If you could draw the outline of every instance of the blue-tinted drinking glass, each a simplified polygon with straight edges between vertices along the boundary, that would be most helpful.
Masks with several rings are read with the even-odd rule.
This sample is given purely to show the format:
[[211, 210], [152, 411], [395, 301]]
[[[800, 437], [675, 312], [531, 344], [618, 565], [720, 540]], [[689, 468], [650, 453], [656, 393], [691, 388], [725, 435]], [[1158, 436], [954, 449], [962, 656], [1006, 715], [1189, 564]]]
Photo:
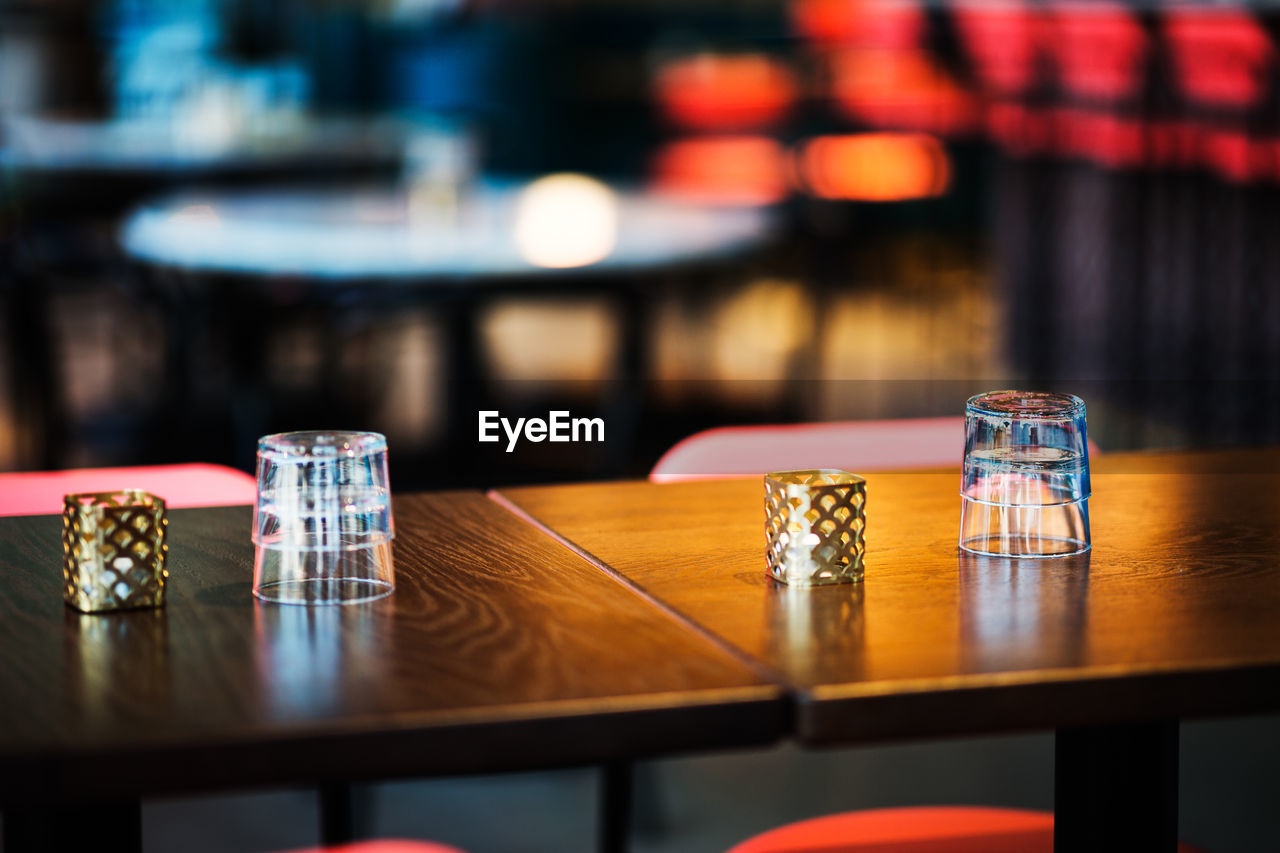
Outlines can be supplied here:
[[966, 437], [961, 491], [962, 505], [959, 547], [974, 554], [1018, 557], [1057, 557], [1080, 553], [1091, 548], [1087, 500], [1091, 494], [1085, 404], [1080, 398], [1065, 394], [1005, 390], [985, 393], [969, 399], [966, 405]]

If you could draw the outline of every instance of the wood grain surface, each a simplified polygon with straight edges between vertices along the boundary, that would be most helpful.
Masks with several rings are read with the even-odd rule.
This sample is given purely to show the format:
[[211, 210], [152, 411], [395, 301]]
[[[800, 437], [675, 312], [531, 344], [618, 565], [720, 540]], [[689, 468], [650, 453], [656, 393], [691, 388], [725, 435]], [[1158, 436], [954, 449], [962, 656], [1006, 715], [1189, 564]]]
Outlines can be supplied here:
[[164, 610], [83, 616], [64, 607], [60, 591], [59, 517], [0, 518], [0, 804], [57, 799], [106, 799], [222, 787], [502, 770], [580, 763], [661, 752], [766, 743], [782, 735], [785, 709], [780, 689], [591, 564], [475, 491], [396, 497], [396, 594], [366, 605], [309, 607], [258, 604], [251, 595], [250, 507], [171, 511], [169, 600]]
[[1259, 712], [1280, 708], [1280, 450], [1215, 453], [1109, 454], [1093, 462], [1092, 553], [1058, 560], [1013, 560], [970, 556], [957, 549], [959, 473], [868, 473], [866, 581], [861, 585], [800, 590], [776, 583], [764, 575], [763, 484], [754, 478], [661, 485], [638, 482], [509, 489], [491, 495], [538, 521], [593, 559], [798, 691], [797, 733], [808, 742], [852, 741]]

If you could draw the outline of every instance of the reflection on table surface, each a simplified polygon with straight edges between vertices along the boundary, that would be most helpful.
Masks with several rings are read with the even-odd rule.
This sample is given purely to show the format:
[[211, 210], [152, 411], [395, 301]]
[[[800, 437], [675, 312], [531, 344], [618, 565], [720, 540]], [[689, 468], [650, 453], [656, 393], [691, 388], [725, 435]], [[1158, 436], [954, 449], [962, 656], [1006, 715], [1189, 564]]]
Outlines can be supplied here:
[[211, 271], [301, 275], [324, 279], [399, 278], [439, 275], [505, 275], [583, 267], [599, 270], [644, 269], [732, 253], [760, 243], [770, 234], [772, 217], [769, 208], [725, 208], [684, 203], [641, 191], [607, 185], [581, 175], [553, 175], [527, 184], [486, 181], [461, 187], [431, 184], [375, 188], [283, 189], [233, 193], [189, 193], [146, 204], [127, 216], [120, 235], [125, 250], [135, 258], [159, 264]]
[[1017, 671], [1041, 666], [1069, 668], [1087, 663], [1090, 552], [1061, 558], [1030, 561], [1013, 558], [978, 555], [962, 551], [958, 554], [959, 616], [964, 668], [972, 672]]
[[[322, 719], [341, 712], [344, 692], [356, 696], [364, 712], [370, 709], [363, 704], [373, 705], [378, 680], [386, 677], [385, 669], [393, 646], [389, 641], [391, 610], [389, 606], [308, 607], [254, 603], [253, 622], [256, 642], [255, 657], [261, 695], [272, 719]], [[351, 690], [350, 679], [357, 679], [363, 689]]]

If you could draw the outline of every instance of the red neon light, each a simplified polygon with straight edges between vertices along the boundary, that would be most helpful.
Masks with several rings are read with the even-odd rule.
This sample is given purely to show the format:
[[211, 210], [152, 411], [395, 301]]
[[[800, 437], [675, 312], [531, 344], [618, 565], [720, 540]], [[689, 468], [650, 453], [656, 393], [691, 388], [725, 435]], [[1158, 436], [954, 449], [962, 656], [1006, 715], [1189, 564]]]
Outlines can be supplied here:
[[653, 189], [663, 194], [695, 202], [731, 205], [762, 205], [781, 201], [789, 192], [785, 149], [778, 141], [765, 136], [744, 135], [699, 137], [672, 141], [658, 150], [653, 163]]
[[792, 72], [780, 61], [761, 54], [725, 55], [703, 54], [671, 62], [658, 73], [656, 81], [656, 96], [661, 107], [671, 121], [683, 127], [714, 130], [759, 128], [775, 123], [785, 116], [795, 100], [797, 86]]
[[807, 40], [825, 45], [841, 44], [901, 49], [921, 46], [926, 23], [923, 8], [913, 3], [890, 0], [794, 0], [789, 6], [793, 28]]
[[1213, 130], [1201, 133], [1201, 157], [1203, 165], [1213, 170], [1230, 182], [1245, 183], [1263, 174], [1264, 168], [1261, 162], [1255, 164], [1255, 160], [1265, 153], [1245, 132]]
[[1021, 95], [1033, 86], [1036, 69], [1035, 64], [1040, 41], [1041, 22], [1033, 12], [1013, 3], [978, 7], [960, 6], [953, 11], [957, 30], [974, 64], [977, 73], [984, 86], [997, 95]]
[[1207, 168], [1226, 180], [1237, 183], [1280, 179], [1280, 138], [1256, 138], [1243, 131], [1214, 128], [1188, 121], [1143, 121], [1080, 108], [1061, 108], [1039, 111], [1014, 103], [994, 103], [988, 113], [989, 131], [1004, 150], [1015, 156], [1051, 154], [1087, 160], [1108, 168]]
[[1014, 156], [1053, 155], [1085, 159], [1110, 168], [1126, 168], [1140, 166], [1146, 162], [1146, 129], [1140, 120], [1079, 108], [1063, 108], [1036, 110], [1017, 103], [1004, 102], [992, 104], [988, 111], [988, 129], [992, 136], [1003, 149]]
[[997, 102], [990, 105], [987, 112], [987, 124], [989, 133], [1005, 151], [1015, 156], [1031, 156], [1045, 153], [1049, 150], [1053, 136], [1053, 129], [1048, 117], [1037, 111], [1015, 102]]
[[1108, 3], [1094, 3], [1087, 6], [1058, 7], [1051, 16], [1052, 37], [1049, 41], [1056, 59], [1062, 84], [1067, 91], [1082, 97], [1104, 100], [1116, 100], [1134, 95], [1141, 88], [1143, 67], [1147, 51], [1146, 37], [1139, 23], [1123, 7]]
[[973, 127], [978, 119], [977, 106], [972, 96], [962, 88], [923, 51], [900, 51], [853, 49], [834, 53], [831, 58], [833, 95], [839, 108], [853, 119], [886, 129], [925, 131], [946, 134], [963, 132]]
[[1143, 165], [1146, 161], [1144, 130], [1142, 121], [1124, 118], [1111, 114], [1080, 109], [1064, 108], [1055, 111], [1052, 116], [1056, 146], [1059, 154], [1086, 159], [1110, 168], [1130, 168]]
[[1205, 105], [1244, 109], [1257, 104], [1265, 93], [1275, 51], [1264, 30], [1248, 13], [1234, 10], [1182, 9], [1167, 11], [1163, 29], [1172, 49], [1176, 81], [1188, 99]]

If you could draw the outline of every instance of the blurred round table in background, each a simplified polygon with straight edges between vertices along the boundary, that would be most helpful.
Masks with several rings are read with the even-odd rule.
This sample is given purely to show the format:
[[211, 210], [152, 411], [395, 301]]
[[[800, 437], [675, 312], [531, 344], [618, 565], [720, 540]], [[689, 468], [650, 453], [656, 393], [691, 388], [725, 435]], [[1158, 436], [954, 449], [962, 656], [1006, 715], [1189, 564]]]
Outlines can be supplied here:
[[[444, 314], [448, 365], [447, 445], [455, 451], [475, 441], [474, 422], [462, 414], [475, 409], [482, 380], [476, 311], [490, 299], [510, 294], [553, 296], [601, 294], [620, 306], [618, 381], [611, 384], [616, 427], [611, 423], [611, 472], [622, 473], [639, 412], [640, 384], [646, 376], [649, 311], [658, 273], [705, 269], [708, 264], [727, 262], [765, 243], [773, 232], [773, 210], [763, 207], [720, 207], [686, 203], [636, 189], [609, 186], [581, 175], [561, 174], [525, 183], [485, 181], [462, 185], [424, 181], [391, 187], [305, 188], [223, 192], [187, 192], [146, 203], [132, 211], [121, 224], [120, 239], [126, 254], [164, 276], [185, 306], [171, 315], [173, 381], [169, 406], [177, 413], [190, 409], [179, 391], [191, 381], [187, 330], [213, 316], [207, 300], [219, 300], [235, 319], [236, 388], [270, 401], [265, 389], [253, 385], [262, 372], [265, 342], [284, 301], [273, 294], [287, 289], [295, 300], [329, 303], [331, 315], [345, 306], [428, 304]], [[256, 418], [237, 427], [236, 447], [252, 448], [253, 431], [267, 429], [266, 419]]]
[[545, 273], [638, 271], [726, 255], [758, 245], [769, 235], [771, 218], [765, 208], [694, 206], [638, 191], [616, 191], [588, 179], [565, 175], [526, 184], [481, 183], [455, 192], [447, 188], [308, 190], [180, 195], [142, 206], [129, 215], [122, 228], [121, 242], [129, 255], [154, 264], [206, 272], [300, 276], [317, 280], [401, 281], [444, 276], [502, 277]]

